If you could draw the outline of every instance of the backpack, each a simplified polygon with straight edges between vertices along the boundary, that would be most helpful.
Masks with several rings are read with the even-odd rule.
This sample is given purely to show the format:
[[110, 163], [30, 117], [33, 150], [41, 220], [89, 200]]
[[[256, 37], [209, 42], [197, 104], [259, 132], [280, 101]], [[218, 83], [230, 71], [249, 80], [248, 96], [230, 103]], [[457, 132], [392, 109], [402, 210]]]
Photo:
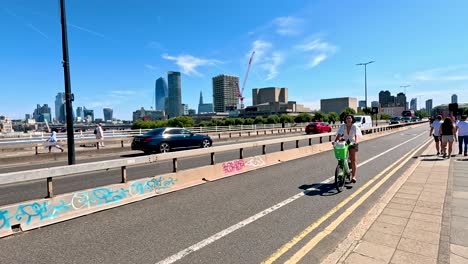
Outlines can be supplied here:
[[97, 128], [94, 129], [94, 134], [97, 134], [98, 130], [97, 132]]

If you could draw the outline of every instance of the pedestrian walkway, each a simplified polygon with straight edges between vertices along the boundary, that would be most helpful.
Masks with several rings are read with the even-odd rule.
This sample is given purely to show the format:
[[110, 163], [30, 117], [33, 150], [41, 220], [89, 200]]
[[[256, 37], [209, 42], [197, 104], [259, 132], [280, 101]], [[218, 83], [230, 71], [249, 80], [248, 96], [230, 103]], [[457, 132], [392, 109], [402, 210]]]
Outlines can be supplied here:
[[367, 230], [363, 230], [361, 238], [354, 241], [344, 255], [339, 258], [338, 263], [360, 264], [371, 263], [391, 263], [395, 264], [404, 263], [421, 263], [426, 264], [435, 263], [468, 264], [468, 158], [459, 155], [446, 159], [436, 156], [435, 146], [432, 142], [419, 158], [415, 169], [408, 177], [384, 208]]

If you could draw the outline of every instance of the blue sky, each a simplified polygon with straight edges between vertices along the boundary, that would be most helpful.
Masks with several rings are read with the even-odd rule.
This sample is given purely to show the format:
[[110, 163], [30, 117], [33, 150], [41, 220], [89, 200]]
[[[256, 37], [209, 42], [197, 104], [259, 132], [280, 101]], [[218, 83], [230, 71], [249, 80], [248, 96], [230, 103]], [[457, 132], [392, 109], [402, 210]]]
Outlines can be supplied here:
[[[354, 64], [371, 60], [377, 61], [368, 66], [368, 101], [377, 100], [379, 90], [389, 90], [393, 95], [403, 90], [402, 85], [412, 85], [406, 89], [408, 97], [418, 97], [418, 103], [433, 98], [434, 105], [449, 103], [452, 94], [457, 94], [460, 102], [468, 102], [468, 35], [465, 30], [468, 23], [468, 1], [461, 0], [443, 1], [422, 0], [408, 1], [319, 0], [313, 1], [289, 0], [181, 1], [118, 0], [66, 0], [72, 91], [76, 97], [72, 107], [84, 106], [95, 110], [95, 117], [102, 117], [102, 107], [114, 108], [114, 117], [130, 120], [133, 111], [142, 107], [149, 109], [153, 102], [155, 80], [161, 76], [167, 79], [167, 71], [182, 71], [182, 101], [196, 110], [201, 90], [206, 102], [212, 102], [212, 77], [223, 73], [239, 76], [242, 83], [251, 51], [256, 52], [244, 92], [246, 105], [251, 104], [251, 88], [272, 87], [289, 87], [289, 98], [314, 109], [319, 109], [320, 99], [349, 96], [364, 100], [364, 69]], [[1, 93], [0, 114], [16, 119], [33, 112], [36, 104], [48, 104], [53, 107], [56, 93], [64, 91], [59, 1], [5, 0], [0, 2], [0, 89]]]

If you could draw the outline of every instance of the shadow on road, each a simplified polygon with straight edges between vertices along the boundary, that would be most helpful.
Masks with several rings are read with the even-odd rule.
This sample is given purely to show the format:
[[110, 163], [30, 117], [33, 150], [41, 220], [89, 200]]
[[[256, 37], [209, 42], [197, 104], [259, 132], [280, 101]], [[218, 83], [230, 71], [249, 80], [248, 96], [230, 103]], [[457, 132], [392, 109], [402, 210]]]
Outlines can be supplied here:
[[[305, 191], [305, 195], [310, 196], [318, 196], [316, 195], [325, 196], [330, 196], [335, 195], [340, 193], [336, 190], [334, 183], [329, 183], [327, 184], [321, 184], [320, 186], [313, 189], [309, 191]], [[306, 190], [315, 186], [317, 186], [317, 184], [314, 184], [310, 185], [302, 185], [298, 187], [299, 189]], [[346, 190], [347, 189], [352, 189], [353, 187], [349, 185], [345, 185]]]

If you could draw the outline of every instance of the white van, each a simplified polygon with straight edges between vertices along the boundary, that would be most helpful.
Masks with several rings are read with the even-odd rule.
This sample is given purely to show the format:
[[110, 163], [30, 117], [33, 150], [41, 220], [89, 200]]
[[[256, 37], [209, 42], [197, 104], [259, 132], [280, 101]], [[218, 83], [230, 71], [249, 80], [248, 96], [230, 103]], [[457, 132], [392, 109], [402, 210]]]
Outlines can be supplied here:
[[367, 128], [371, 128], [372, 126], [372, 121], [371, 116], [364, 116], [356, 115], [355, 118], [355, 123], [359, 128], [363, 129]]

